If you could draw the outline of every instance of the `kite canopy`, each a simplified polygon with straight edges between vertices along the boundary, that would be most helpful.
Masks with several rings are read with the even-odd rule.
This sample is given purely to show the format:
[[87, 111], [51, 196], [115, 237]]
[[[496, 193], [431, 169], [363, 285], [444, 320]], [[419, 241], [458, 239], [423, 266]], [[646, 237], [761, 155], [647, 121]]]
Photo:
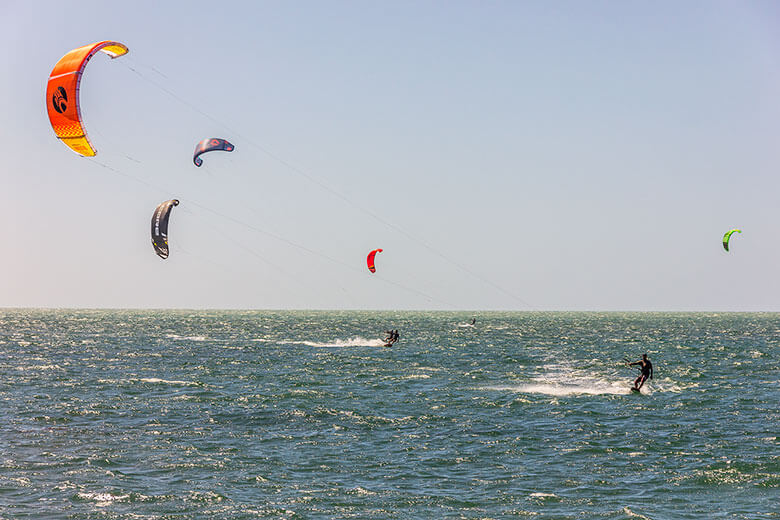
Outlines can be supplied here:
[[216, 138], [210, 138], [200, 141], [196, 147], [193, 157], [193, 161], [196, 166], [200, 167], [203, 161], [199, 156], [207, 152], [215, 151], [219, 150], [231, 152], [235, 149], [234, 145], [224, 139]]
[[163, 259], [167, 259], [169, 255], [168, 237], [168, 224], [170, 213], [173, 207], [179, 205], [179, 200], [174, 199], [163, 202], [158, 205], [153, 214], [151, 222], [151, 236], [152, 244], [157, 255]]
[[723, 246], [726, 251], [729, 251], [729, 242], [732, 234], [735, 233], [741, 233], [743, 232], [739, 229], [733, 229], [728, 231], [724, 234], [723, 241]]
[[103, 41], [74, 49], [63, 56], [54, 67], [48, 79], [46, 95], [47, 112], [53, 129], [58, 138], [75, 152], [83, 156], [96, 156], [96, 151], [87, 137], [81, 116], [79, 95], [81, 78], [86, 65], [95, 53], [102, 51], [113, 59], [128, 53], [128, 48], [122, 43], [111, 41]]
[[371, 273], [375, 273], [376, 271], [374, 261], [376, 254], [381, 252], [384, 250], [380, 249], [375, 249], [368, 254], [367, 259], [367, 264], [368, 268]]

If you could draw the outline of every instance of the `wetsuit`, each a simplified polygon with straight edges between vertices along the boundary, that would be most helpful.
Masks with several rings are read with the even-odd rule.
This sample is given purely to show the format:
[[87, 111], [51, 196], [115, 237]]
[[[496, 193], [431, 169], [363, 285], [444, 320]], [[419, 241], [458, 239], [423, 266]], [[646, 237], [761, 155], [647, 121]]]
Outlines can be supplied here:
[[641, 388], [648, 378], [652, 380], [653, 372], [653, 368], [652, 364], [649, 359], [645, 358], [635, 363], [630, 363], [629, 366], [635, 365], [639, 365], [641, 371], [639, 375], [634, 382], [634, 386], [637, 390]]

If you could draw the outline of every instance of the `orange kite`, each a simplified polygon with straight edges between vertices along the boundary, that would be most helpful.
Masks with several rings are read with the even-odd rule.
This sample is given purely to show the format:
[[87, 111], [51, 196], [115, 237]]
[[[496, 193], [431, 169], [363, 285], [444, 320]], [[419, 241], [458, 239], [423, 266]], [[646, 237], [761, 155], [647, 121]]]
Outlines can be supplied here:
[[74, 49], [63, 56], [57, 63], [52, 71], [48, 80], [46, 95], [48, 115], [53, 129], [58, 138], [75, 152], [83, 156], [96, 156], [96, 151], [87, 138], [81, 117], [79, 97], [80, 82], [86, 64], [95, 53], [102, 51], [113, 59], [128, 53], [128, 48], [122, 43], [110, 41], [103, 41]]

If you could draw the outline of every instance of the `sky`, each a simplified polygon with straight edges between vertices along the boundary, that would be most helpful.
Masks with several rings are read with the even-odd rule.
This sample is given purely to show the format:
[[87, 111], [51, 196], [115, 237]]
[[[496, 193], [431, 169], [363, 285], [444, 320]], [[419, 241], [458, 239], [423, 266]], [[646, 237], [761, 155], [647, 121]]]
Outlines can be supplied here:
[[[780, 5], [773, 1], [555, 1], [380, 1], [134, 2], [127, 5], [0, 0], [0, 102], [2, 150], [0, 205], [0, 303], [2, 307], [680, 311], [780, 311]], [[102, 40], [122, 41], [131, 51], [115, 61], [100, 53], [88, 63], [81, 84], [81, 114], [97, 157], [81, 158], [55, 138], [46, 113], [45, 84], [54, 64], [70, 49]], [[150, 242], [150, 216], [159, 202], [180, 199], [169, 220], [170, 258], [156, 257]], [[191, 164], [196, 142], [208, 137], [227, 138], [237, 150], [205, 155], [202, 169]], [[376, 274], [367, 272], [366, 254], [377, 247]], [[720, 246], [724, 232], [737, 227], [728, 253]]]

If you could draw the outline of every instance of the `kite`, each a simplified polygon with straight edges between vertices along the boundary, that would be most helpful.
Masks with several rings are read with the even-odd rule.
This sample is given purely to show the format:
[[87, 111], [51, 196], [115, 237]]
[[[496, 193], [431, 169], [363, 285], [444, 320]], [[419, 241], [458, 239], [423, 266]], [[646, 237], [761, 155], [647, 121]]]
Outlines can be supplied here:
[[375, 256], [378, 252], [379, 253], [384, 251], [381, 249], [375, 249], [368, 254], [367, 259], [367, 264], [368, 268], [371, 273], [375, 273], [376, 271], [375, 265], [374, 262]]
[[234, 145], [224, 139], [216, 138], [208, 138], [199, 142], [195, 150], [193, 157], [193, 161], [196, 166], [200, 167], [204, 161], [198, 157], [204, 153], [219, 150], [231, 152], [235, 149]]
[[729, 242], [732, 234], [736, 232], [741, 234], [743, 232], [739, 229], [732, 229], [725, 233], [723, 237], [723, 241], [722, 241], [724, 249], [729, 252]]
[[152, 244], [157, 255], [163, 259], [167, 259], [169, 255], [168, 238], [168, 224], [170, 213], [173, 207], [179, 205], [179, 200], [173, 199], [160, 203], [155, 210], [151, 222], [151, 236]]
[[122, 43], [111, 41], [103, 41], [74, 49], [63, 56], [55, 65], [48, 79], [46, 94], [46, 102], [49, 119], [54, 132], [61, 141], [79, 155], [90, 157], [95, 156], [97, 152], [87, 137], [82, 119], [79, 95], [81, 78], [86, 65], [95, 53], [101, 51], [113, 59], [128, 54], [128, 48]]

